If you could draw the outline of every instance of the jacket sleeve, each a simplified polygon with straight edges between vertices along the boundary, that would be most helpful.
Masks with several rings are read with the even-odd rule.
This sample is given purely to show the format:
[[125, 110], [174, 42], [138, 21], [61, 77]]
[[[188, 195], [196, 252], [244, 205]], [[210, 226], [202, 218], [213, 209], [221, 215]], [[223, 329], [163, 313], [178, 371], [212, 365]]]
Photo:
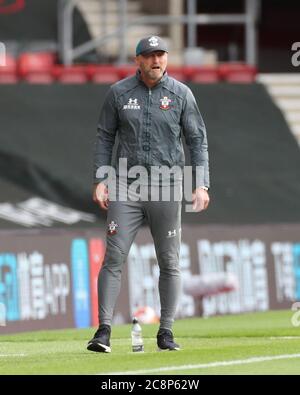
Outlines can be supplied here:
[[187, 145], [189, 149], [193, 174], [193, 189], [200, 186], [210, 187], [209, 172], [209, 162], [207, 136], [205, 125], [200, 112], [194, 96], [190, 89], [188, 88], [186, 97], [183, 104], [183, 110], [181, 119], [183, 131]]
[[100, 115], [97, 127], [96, 141], [94, 147], [94, 183], [99, 183], [106, 179], [107, 177], [97, 175], [97, 170], [99, 174], [99, 168], [103, 166], [110, 166], [111, 164], [113, 147], [114, 147], [116, 134], [118, 126], [118, 112], [114, 94], [114, 93], [111, 87], [105, 98], [103, 106]]

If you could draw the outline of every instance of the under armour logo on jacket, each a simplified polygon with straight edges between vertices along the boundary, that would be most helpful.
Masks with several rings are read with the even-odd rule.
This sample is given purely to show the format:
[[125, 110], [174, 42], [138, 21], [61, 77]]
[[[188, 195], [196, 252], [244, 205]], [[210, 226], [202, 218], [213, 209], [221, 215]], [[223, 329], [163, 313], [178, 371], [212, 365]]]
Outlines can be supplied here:
[[123, 106], [123, 109], [131, 109], [135, 110], [140, 109], [140, 104], [139, 106], [138, 101], [135, 97], [135, 99], [129, 98], [128, 103]]

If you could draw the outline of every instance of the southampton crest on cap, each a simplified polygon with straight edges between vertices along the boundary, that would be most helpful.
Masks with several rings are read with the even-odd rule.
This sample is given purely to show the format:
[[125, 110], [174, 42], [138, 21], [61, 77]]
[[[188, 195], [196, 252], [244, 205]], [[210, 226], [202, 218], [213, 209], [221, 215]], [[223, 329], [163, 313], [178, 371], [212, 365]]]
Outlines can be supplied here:
[[154, 46], [152, 47], [158, 46], [158, 39], [154, 36], [153, 36], [148, 39], [148, 40], [150, 44], [150, 46]]
[[160, 104], [160, 109], [167, 110], [170, 108], [169, 104], [173, 101], [166, 96], [164, 96], [161, 100], [160, 98], [161, 106]]

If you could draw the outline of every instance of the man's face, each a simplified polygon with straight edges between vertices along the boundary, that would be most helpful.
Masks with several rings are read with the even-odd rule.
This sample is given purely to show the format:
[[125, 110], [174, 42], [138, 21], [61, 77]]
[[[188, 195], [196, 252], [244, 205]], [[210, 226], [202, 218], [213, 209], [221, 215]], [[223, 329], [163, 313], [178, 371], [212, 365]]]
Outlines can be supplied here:
[[154, 82], [158, 81], [162, 78], [163, 74], [166, 69], [168, 56], [167, 52], [161, 51], [155, 51], [148, 54], [139, 55], [134, 59], [137, 65], [141, 71], [142, 77], [150, 80]]

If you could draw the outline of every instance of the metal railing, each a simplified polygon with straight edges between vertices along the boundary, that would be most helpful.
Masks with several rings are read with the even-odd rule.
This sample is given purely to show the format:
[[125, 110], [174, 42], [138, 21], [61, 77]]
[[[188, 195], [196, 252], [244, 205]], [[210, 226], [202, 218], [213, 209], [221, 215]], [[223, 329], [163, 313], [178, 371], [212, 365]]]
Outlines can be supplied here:
[[[196, 29], [197, 25], [237, 25], [235, 24], [244, 25], [245, 29], [245, 61], [249, 64], [256, 65], [257, 61], [257, 43], [256, 24], [260, 2], [260, 0], [244, 0], [245, 4], [245, 12], [240, 14], [196, 14], [196, 0], [187, 0], [187, 14], [181, 15], [152, 15], [139, 17], [133, 20], [128, 20], [127, 10], [128, 0], [119, 0], [118, 14], [119, 22], [119, 27], [111, 33], [107, 34], [105, 30], [105, 21], [102, 27], [102, 36], [86, 42], [76, 47], [73, 47], [73, 24], [72, 20], [74, 9], [80, 0], [59, 0], [58, 5], [58, 30], [59, 50], [62, 61], [66, 65], [72, 64], [74, 60], [87, 53], [107, 43], [112, 39], [118, 38], [119, 46], [118, 64], [126, 64], [128, 61], [127, 44], [127, 34], [130, 29], [135, 26], [143, 26], [147, 24], [151, 24], [168, 25], [178, 23], [187, 25], [187, 48], [195, 47], [197, 43], [197, 35]], [[100, 19], [105, 20], [105, 16]]]

